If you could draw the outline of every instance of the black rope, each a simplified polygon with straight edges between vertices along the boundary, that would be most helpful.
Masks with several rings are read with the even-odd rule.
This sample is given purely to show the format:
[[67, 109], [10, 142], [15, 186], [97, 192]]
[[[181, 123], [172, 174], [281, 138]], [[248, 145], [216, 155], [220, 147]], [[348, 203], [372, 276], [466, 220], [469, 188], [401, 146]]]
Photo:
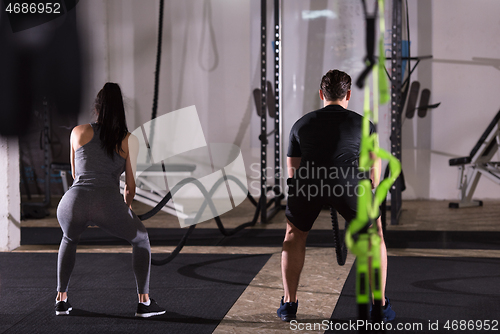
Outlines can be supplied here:
[[[232, 176], [225, 176], [216, 182], [208, 193], [204, 187], [196, 178], [188, 178], [181, 181], [168, 193], [164, 197], [153, 209], [137, 217], [141, 220], [146, 220], [150, 218], [160, 211], [168, 202], [172, 198], [173, 194], [185, 185], [189, 183], [195, 184], [203, 194], [205, 199], [197, 214], [194, 219], [195, 223], [200, 217], [207, 204], [214, 215], [219, 231], [225, 236], [231, 236], [243, 229], [255, 225], [259, 216], [262, 205], [257, 203], [254, 198], [250, 195], [244, 185], [236, 178]], [[220, 184], [227, 180], [231, 180], [237, 184], [245, 192], [247, 192], [247, 197], [254, 206], [256, 206], [256, 210], [252, 221], [242, 224], [231, 230], [226, 230], [218, 216], [211, 197]], [[159, 81], [161, 60], [163, 21], [164, 0], [160, 0], [157, 49], [155, 73], [153, 103], [151, 120], [155, 119], [157, 115], [158, 103]], [[184, 246], [188, 238], [197, 224], [193, 224], [188, 229], [172, 253], [166, 258], [162, 260], [151, 259], [152, 265], [163, 265], [170, 262], [177, 256]], [[152, 122], [151, 124], [149, 142], [152, 143], [154, 135], [154, 127]], [[211, 14], [211, 8], [207, 7], [208, 1], [205, 1], [204, 14]], [[209, 69], [209, 71], [216, 67], [218, 60], [218, 55], [215, 49], [216, 57], [216, 62], [214, 66]], [[162, 160], [162, 168], [165, 172], [164, 164]]]
[[[158, 103], [159, 81], [161, 60], [162, 40], [163, 22], [164, 0], [160, 0], [159, 12], [158, 33], [156, 61], [155, 70], [154, 87], [154, 91], [152, 109], [152, 113], [151, 120], [155, 119], [157, 115]], [[150, 122], [150, 134], [147, 148], [150, 149], [154, 141], [154, 122]], [[150, 162], [152, 158], [150, 154], [147, 157], [147, 162]], [[162, 165], [163, 171], [165, 168], [162, 160]]]
[[185, 245], [189, 236], [190, 236], [196, 225], [191, 225], [186, 232], [176, 247], [165, 259], [159, 260], [158, 260], [151, 258], [151, 264], [157, 266], [164, 265], [172, 261], [180, 252]]
[[338, 224], [338, 218], [336, 210], [332, 207], [330, 207], [330, 211], [333, 229], [334, 245], [336, 252], [337, 259], [337, 263], [341, 266], [345, 264], [347, 255], [347, 248], [345, 244], [345, 237], [344, 239], [345, 232], [345, 228], [343, 233], [340, 232]]
[[[177, 183], [171, 191], [166, 194], [163, 198], [154, 208], [147, 212], [137, 216], [141, 220], [146, 220], [152, 217], [162, 209], [168, 202], [177, 191], [185, 185], [189, 183], [195, 183], [200, 181], [194, 178], [186, 178]], [[245, 186], [241, 182], [240, 180], [233, 176], [230, 175], [225, 178], [232, 180], [245, 192], [246, 190]], [[247, 194], [247, 197], [255, 207], [258, 205], [254, 198]], [[222, 178], [221, 178], [212, 186], [211, 191], [215, 192], [214, 187], [220, 185]], [[206, 206], [206, 199], [203, 204], [203, 210]], [[206, 189], [201, 185], [203, 188], [202, 192], [203, 194], [203, 189], [206, 193]]]
[[160, 69], [161, 61], [162, 41], [163, 19], [164, 4], [164, 0], [160, 0], [159, 12], [158, 33], [157, 47], [156, 62], [155, 71], [154, 86], [154, 90], [153, 103], [151, 120], [155, 119], [157, 115], [158, 99], [159, 83]]
[[359, 88], [363, 88], [365, 79], [368, 76], [376, 62], [375, 51], [376, 20], [378, 13], [378, 2], [379, 1], [375, 0], [375, 9], [373, 14], [368, 13], [365, 0], [362, 0], [363, 10], [366, 23], [366, 49], [367, 55], [365, 56], [365, 60], [366, 66], [358, 78], [355, 85]]
[[[178, 190], [187, 184], [191, 183], [198, 187], [204, 197], [204, 201], [193, 220], [197, 222], [207, 206], [208, 205], [213, 215], [219, 230], [224, 236], [231, 236], [247, 227], [254, 226], [258, 219], [260, 211], [260, 206], [248, 192], [247, 197], [252, 204], [256, 206], [256, 210], [252, 221], [244, 223], [229, 231], [224, 227], [211, 198], [222, 182], [230, 180], [234, 182], [245, 192], [247, 189], [239, 179], [231, 175], [226, 175], [217, 181], [208, 192], [201, 182], [195, 178], [187, 178], [181, 181], [173, 187], [155, 207], [149, 211], [137, 217], [142, 220], [146, 220], [150, 218], [160, 211]], [[170, 262], [177, 256], [184, 246], [188, 238], [197, 224], [193, 224], [188, 229], [173, 252], [166, 258], [162, 260], [158, 260], [152, 259], [151, 262], [154, 265], [163, 265]]]

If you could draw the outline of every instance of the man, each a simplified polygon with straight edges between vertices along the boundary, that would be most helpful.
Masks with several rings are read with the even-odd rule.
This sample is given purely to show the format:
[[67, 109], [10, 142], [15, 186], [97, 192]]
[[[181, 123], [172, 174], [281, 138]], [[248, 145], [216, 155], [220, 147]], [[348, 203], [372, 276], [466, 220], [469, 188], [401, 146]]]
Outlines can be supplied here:
[[[349, 222], [357, 216], [357, 197], [363, 189], [356, 188], [359, 180], [370, 177], [373, 187], [377, 186], [380, 179], [381, 162], [378, 158], [369, 174], [361, 173], [357, 169], [360, 149], [362, 116], [347, 109], [351, 94], [351, 79], [349, 75], [339, 70], [330, 70], [322, 78], [319, 93], [320, 98], [323, 102], [324, 108], [306, 114], [295, 123], [291, 129], [287, 162], [289, 193], [286, 210], [287, 226], [282, 253], [282, 272], [284, 292], [277, 314], [284, 321], [295, 319], [298, 305], [297, 292], [301, 271], [304, 265], [306, 240], [308, 233], [324, 205], [332, 206]], [[385, 294], [385, 285], [387, 274], [387, 254], [382, 232], [381, 218], [376, 219], [381, 242], [382, 300], [384, 321], [391, 321], [396, 317]], [[375, 131], [371, 123], [371, 132]]]

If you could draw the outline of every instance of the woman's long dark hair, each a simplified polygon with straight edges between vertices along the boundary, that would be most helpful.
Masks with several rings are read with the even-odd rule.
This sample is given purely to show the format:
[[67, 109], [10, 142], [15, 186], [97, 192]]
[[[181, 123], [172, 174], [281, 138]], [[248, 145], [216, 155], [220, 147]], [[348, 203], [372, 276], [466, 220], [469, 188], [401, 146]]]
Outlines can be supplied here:
[[122, 152], [122, 142], [128, 133], [128, 129], [126, 123], [124, 106], [120, 86], [115, 83], [107, 82], [97, 95], [95, 102], [95, 111], [97, 115], [97, 123], [100, 129], [100, 138], [103, 148], [111, 158], [114, 158], [114, 152]]

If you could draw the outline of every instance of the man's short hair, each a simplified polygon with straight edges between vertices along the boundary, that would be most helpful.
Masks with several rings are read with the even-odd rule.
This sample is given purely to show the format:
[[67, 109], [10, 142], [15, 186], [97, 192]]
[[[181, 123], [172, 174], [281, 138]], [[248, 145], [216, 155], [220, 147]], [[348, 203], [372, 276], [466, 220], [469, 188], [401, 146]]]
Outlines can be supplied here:
[[322, 78], [320, 88], [322, 90], [324, 98], [328, 101], [332, 101], [341, 100], [347, 95], [347, 91], [351, 89], [351, 77], [346, 73], [336, 69], [334, 70], [329, 70]]

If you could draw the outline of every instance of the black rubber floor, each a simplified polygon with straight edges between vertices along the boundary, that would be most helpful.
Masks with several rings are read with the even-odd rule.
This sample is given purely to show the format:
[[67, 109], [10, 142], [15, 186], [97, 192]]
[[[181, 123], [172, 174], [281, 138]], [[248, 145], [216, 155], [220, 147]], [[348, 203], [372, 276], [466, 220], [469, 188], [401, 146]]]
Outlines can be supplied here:
[[90, 254], [78, 253], [76, 265], [70, 284], [69, 301], [74, 308], [69, 316], [55, 316], [54, 303], [56, 292], [56, 272], [57, 254], [29, 253], [0, 253], [0, 333], [212, 333], [216, 327], [253, 278], [268, 260], [271, 255], [186, 254], [181, 254], [169, 264], [161, 267], [152, 266], [151, 277], [151, 296], [167, 309], [166, 315], [147, 319], [134, 318], [137, 305], [137, 296], [131, 262], [131, 254]]
[[[410, 333], [473, 333], [480, 332], [479, 325], [484, 329], [487, 320], [490, 326], [489, 332], [498, 332], [500, 328], [500, 291], [498, 287], [500, 282], [500, 259], [496, 258], [404, 257], [389, 257], [388, 266], [387, 296], [391, 301], [392, 306], [396, 313], [396, 318], [392, 326], [393, 332]], [[340, 297], [331, 318], [332, 323], [340, 328], [341, 324], [351, 324], [357, 320], [357, 307], [355, 299], [355, 266], [353, 266], [344, 286]], [[447, 321], [450, 328], [445, 328]], [[459, 327], [463, 324], [470, 327]], [[327, 333], [340, 332], [334, 330]], [[398, 326], [403, 326], [398, 332]], [[437, 330], [428, 327], [435, 326]], [[341, 332], [355, 332], [350, 330]]]
[[[385, 241], [388, 248], [410, 248], [457, 249], [500, 249], [500, 232], [460, 231], [385, 231]], [[225, 237], [216, 229], [209, 229], [195, 228], [186, 245], [199, 246], [258, 246], [281, 247], [285, 233], [284, 229], [246, 229], [230, 237]], [[62, 236], [61, 228], [34, 228], [30, 227], [21, 229], [21, 245], [59, 244]], [[151, 246], [176, 246], [187, 229], [176, 228], [172, 229], [150, 228], [148, 230]], [[80, 244], [95, 245], [127, 245], [126, 241], [114, 237], [96, 228], [88, 228], [82, 235]], [[309, 234], [307, 246], [312, 247], [333, 247], [333, 231], [311, 230]]]

